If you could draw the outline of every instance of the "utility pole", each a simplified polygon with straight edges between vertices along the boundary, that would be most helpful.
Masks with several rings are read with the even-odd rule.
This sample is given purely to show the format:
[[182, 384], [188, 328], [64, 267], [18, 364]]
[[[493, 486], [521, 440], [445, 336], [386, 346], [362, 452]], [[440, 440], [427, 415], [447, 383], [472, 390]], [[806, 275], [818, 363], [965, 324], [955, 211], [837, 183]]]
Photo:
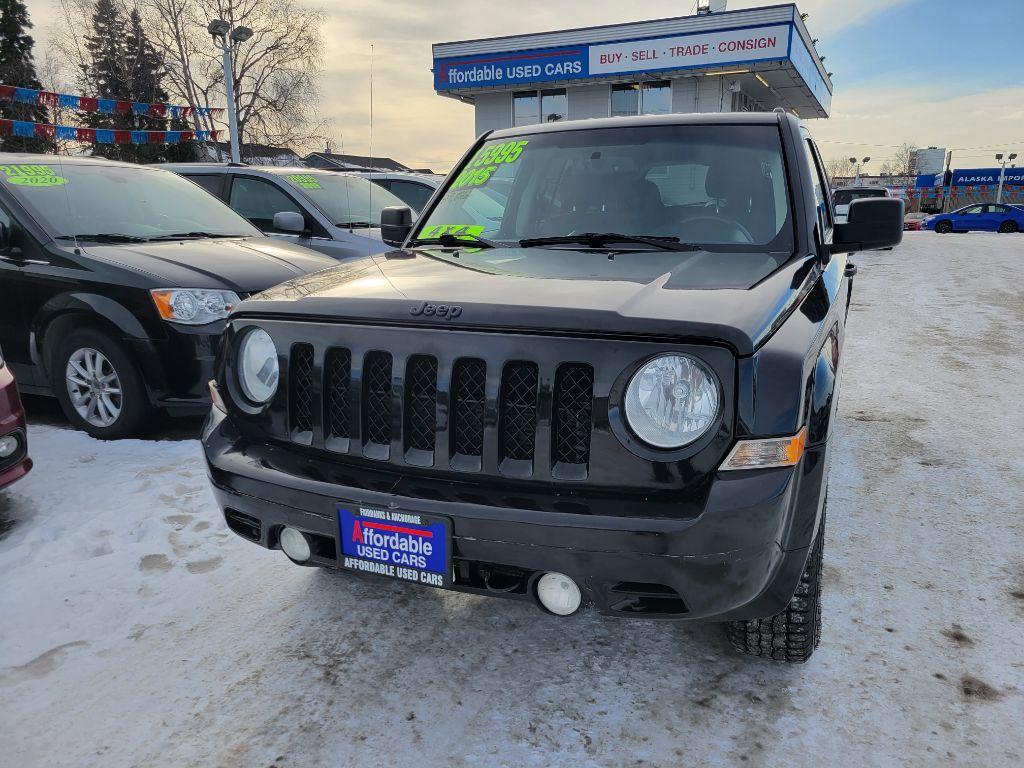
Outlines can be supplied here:
[[856, 157], [849, 158], [849, 162], [854, 165], [856, 169], [855, 172], [854, 185], [859, 185], [861, 178], [861, 166], [866, 164], [872, 159], [869, 157], [864, 157], [859, 163]]
[[1001, 167], [997, 190], [996, 204], [1001, 203], [1001, 199], [1004, 185], [1006, 167], [1008, 163], [1016, 159], [1018, 154], [1014, 153], [1009, 154], [1008, 158], [1004, 160], [1004, 155], [1000, 153], [995, 156], [997, 162], [1001, 162]]
[[241, 162], [235, 98], [232, 59], [232, 53], [238, 46], [251, 38], [254, 30], [243, 26], [232, 29], [230, 23], [221, 19], [215, 19], [208, 24], [207, 30], [212, 36], [215, 46], [222, 51], [222, 64], [229, 122], [229, 133], [231, 162], [237, 164]]

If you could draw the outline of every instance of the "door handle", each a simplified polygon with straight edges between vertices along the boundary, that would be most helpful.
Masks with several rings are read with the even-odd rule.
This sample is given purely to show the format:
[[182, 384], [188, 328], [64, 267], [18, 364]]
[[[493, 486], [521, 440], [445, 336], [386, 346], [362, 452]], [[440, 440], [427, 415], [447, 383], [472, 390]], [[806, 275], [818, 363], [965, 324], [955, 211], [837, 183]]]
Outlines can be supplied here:
[[852, 278], [858, 273], [858, 268], [856, 264], [849, 262], [846, 266], [844, 272], [844, 276], [848, 278]]

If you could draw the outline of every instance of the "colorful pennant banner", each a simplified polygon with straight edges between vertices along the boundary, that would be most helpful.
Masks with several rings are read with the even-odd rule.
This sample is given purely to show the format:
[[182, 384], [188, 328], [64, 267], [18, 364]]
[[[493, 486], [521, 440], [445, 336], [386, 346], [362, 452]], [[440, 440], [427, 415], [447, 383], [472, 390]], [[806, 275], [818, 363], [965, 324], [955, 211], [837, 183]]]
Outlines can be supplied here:
[[12, 86], [0, 84], [0, 99], [21, 103], [46, 107], [62, 107], [85, 112], [97, 112], [105, 114], [129, 114], [159, 118], [186, 118], [194, 115], [203, 116], [221, 116], [225, 108], [193, 107], [160, 103], [149, 103], [87, 97]]
[[133, 144], [178, 143], [190, 141], [217, 141], [222, 131], [217, 130], [207, 131], [167, 131], [121, 130], [84, 128], [5, 119], [0, 119], [0, 135], [22, 136], [28, 138], [34, 138], [66, 140], [104, 144]]

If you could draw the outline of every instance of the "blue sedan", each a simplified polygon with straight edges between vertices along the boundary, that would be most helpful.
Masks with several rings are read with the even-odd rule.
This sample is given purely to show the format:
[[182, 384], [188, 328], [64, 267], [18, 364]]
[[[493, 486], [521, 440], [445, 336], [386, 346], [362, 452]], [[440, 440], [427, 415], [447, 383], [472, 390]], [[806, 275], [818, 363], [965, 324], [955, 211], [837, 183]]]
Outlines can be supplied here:
[[977, 231], [988, 231], [1004, 233], [1012, 233], [1024, 230], [1024, 210], [1015, 206], [990, 203], [970, 205], [952, 212], [933, 215], [922, 223], [922, 229], [933, 230], [938, 233]]

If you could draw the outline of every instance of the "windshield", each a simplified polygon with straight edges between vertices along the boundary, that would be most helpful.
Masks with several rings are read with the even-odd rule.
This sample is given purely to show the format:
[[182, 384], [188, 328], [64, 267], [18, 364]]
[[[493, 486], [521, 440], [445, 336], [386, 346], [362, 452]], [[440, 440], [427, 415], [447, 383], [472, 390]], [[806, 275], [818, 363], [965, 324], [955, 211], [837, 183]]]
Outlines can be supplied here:
[[[773, 126], [669, 125], [561, 131], [486, 141], [468, 164], [457, 172], [415, 237], [428, 240], [446, 234], [483, 237], [499, 246], [529, 246], [510, 258], [508, 250], [488, 248], [474, 257], [502, 270], [535, 275], [631, 277], [648, 280], [685, 262], [700, 262], [701, 284], [757, 281], [792, 256], [793, 238], [786, 178], [778, 129]], [[695, 244], [689, 253], [643, 242], [603, 238], [576, 243], [549, 243], [548, 238], [572, 239], [585, 233], [664, 239], [672, 244]], [[629, 254], [607, 259], [609, 249]], [[580, 255], [580, 251], [601, 251], [596, 257]], [[725, 274], [735, 270], [744, 273], [731, 279]]]
[[886, 197], [886, 192], [883, 190], [877, 190], [866, 189], [862, 190], [839, 190], [834, 193], [834, 205], [849, 205], [855, 200], [867, 198], [882, 197]]
[[131, 238], [148, 239], [173, 235], [258, 236], [259, 232], [243, 218], [198, 186], [172, 172], [137, 166], [53, 162], [48, 165], [0, 165], [0, 182], [18, 198], [52, 237], [114, 234]]
[[382, 208], [393, 206], [407, 206], [404, 202], [386, 189], [364, 178], [333, 172], [318, 173], [282, 173], [283, 178], [293, 187], [310, 200], [337, 226], [379, 226]]

